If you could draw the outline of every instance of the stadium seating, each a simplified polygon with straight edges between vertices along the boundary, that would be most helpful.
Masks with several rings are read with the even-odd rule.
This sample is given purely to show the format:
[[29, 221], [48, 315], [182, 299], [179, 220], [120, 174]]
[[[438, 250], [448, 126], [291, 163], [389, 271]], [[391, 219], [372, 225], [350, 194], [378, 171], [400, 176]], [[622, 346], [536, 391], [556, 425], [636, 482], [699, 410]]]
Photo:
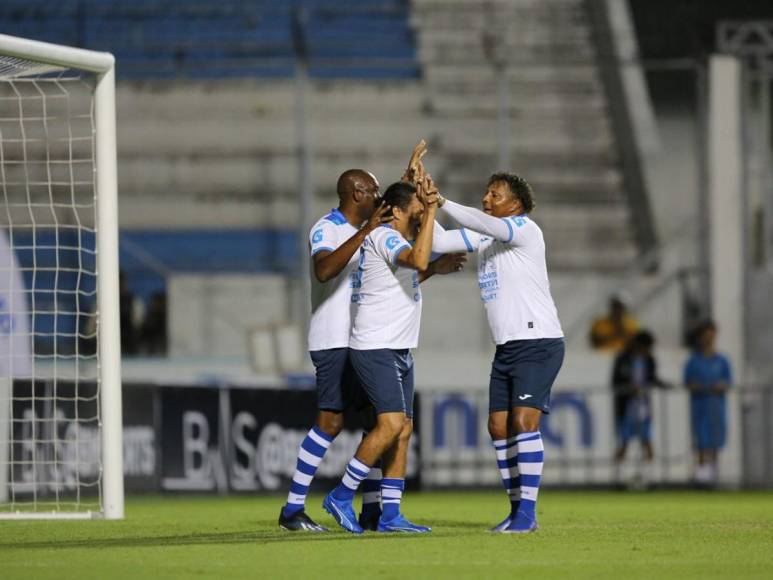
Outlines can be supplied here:
[[538, 196], [537, 216], [549, 240], [550, 266], [565, 270], [615, 271], [628, 264], [637, 254], [614, 141], [584, 3], [579, 0], [497, 0], [493, 2], [446, 0], [414, 0], [412, 18], [417, 30], [418, 49], [431, 109], [436, 120], [438, 146], [447, 161], [441, 173], [446, 188], [473, 203], [481, 193], [480, 177], [497, 169], [497, 141], [499, 77], [505, 75], [509, 102], [511, 155], [507, 165], [528, 177]]
[[[0, 29], [9, 34], [114, 53], [119, 62], [118, 76], [125, 79], [220, 78], [252, 76], [261, 77], [289, 77], [294, 74], [296, 53], [293, 37], [293, 10], [300, 7], [311, 75], [323, 78], [409, 78], [418, 75], [406, 1], [396, 0], [368, 0], [354, 1], [312, 0], [277, 2], [258, 0], [208, 2], [203, 0], [172, 0], [123, 2], [119, 0], [65, 0], [55, 3], [44, 0], [10, 0], [0, 5]], [[364, 59], [370, 59], [367, 66], [355, 66]]]

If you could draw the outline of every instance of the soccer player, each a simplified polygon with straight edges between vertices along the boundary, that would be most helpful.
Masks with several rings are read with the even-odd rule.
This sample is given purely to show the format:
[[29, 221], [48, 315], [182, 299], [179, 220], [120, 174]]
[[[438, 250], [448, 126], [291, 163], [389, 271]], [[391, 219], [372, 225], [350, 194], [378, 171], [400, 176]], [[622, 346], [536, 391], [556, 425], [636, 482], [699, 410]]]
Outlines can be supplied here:
[[565, 350], [562, 330], [550, 291], [545, 256], [545, 244], [542, 231], [528, 215], [535, 207], [533, 191], [525, 179], [510, 173], [495, 173], [489, 180], [482, 202], [482, 211], [439, 198], [439, 206], [464, 229], [445, 231], [439, 228], [433, 242], [433, 250], [443, 252], [465, 250], [478, 252], [478, 273], [480, 292], [496, 348], [489, 382], [490, 410], [488, 427], [496, 452], [498, 466], [511, 504], [510, 514], [491, 531], [526, 534], [537, 529], [536, 504], [543, 464], [543, 444], [539, 428], [541, 414], [548, 413], [551, 388], [562, 364]]
[[386, 190], [382, 201], [390, 206], [395, 220], [372, 231], [362, 246], [352, 299], [355, 306], [350, 342], [350, 356], [360, 381], [377, 414], [377, 425], [361, 443], [349, 463], [341, 483], [326, 496], [322, 505], [346, 531], [358, 534], [364, 530], [355, 517], [352, 502], [355, 492], [376, 461], [382, 457], [382, 514], [377, 527], [378, 532], [429, 532], [430, 528], [412, 523], [401, 514], [400, 507], [404, 484], [408, 446], [412, 428], [414, 385], [412, 349], [417, 347], [422, 306], [420, 284], [429, 265], [437, 200], [436, 191], [427, 178], [418, 187], [406, 182], [395, 183]]
[[[357, 265], [356, 253], [365, 239], [375, 228], [392, 220], [387, 206], [377, 207], [380, 200], [379, 183], [371, 173], [360, 169], [352, 169], [342, 173], [337, 182], [339, 206], [321, 219], [312, 227], [309, 240], [313, 266], [311, 295], [312, 309], [308, 339], [310, 355], [315, 368], [319, 411], [316, 422], [301, 443], [295, 471], [286, 503], [280, 512], [279, 525], [286, 530], [325, 531], [323, 527], [315, 523], [305, 512], [305, 502], [312, 479], [328, 448], [343, 427], [344, 389], [354, 387], [346, 384], [352, 373], [349, 363], [350, 307], [352, 291], [351, 276]], [[379, 497], [369, 494], [362, 511], [380, 514]], [[380, 475], [375, 468], [371, 477], [380, 479]]]
[[694, 446], [698, 456], [698, 464], [695, 474], [695, 483], [699, 485], [716, 485], [718, 452], [725, 445], [727, 424], [726, 393], [732, 383], [732, 373], [729, 359], [715, 350], [717, 330], [715, 323], [710, 320], [703, 323], [697, 330], [695, 349], [686, 363], [684, 371], [684, 381], [690, 392], [691, 419]]

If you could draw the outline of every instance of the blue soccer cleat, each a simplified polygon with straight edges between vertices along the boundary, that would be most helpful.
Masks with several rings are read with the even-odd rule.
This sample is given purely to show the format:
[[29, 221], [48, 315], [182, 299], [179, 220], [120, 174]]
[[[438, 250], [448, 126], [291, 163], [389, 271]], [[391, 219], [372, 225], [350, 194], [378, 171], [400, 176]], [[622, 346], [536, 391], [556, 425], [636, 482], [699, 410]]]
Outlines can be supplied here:
[[380, 509], [375, 509], [361, 512], [359, 517], [358, 522], [363, 529], [367, 531], [377, 531], [379, 521], [382, 513]]
[[502, 530], [502, 533], [530, 533], [535, 531], [539, 528], [534, 514], [530, 514], [523, 510], [519, 510], [510, 525], [506, 529]]
[[356, 534], [362, 534], [364, 531], [358, 522], [353, 508], [351, 500], [338, 500], [333, 497], [332, 492], [325, 497], [322, 506], [327, 512], [332, 515], [338, 524], [347, 531]]
[[498, 533], [502, 532], [509, 527], [513, 520], [513, 515], [509, 514], [505, 519], [495, 526], [488, 530], [493, 533]]
[[383, 517], [378, 521], [377, 531], [381, 533], [403, 532], [408, 533], [427, 533], [432, 531], [430, 527], [415, 524], [406, 519], [402, 514], [399, 514], [390, 520], [384, 520]]

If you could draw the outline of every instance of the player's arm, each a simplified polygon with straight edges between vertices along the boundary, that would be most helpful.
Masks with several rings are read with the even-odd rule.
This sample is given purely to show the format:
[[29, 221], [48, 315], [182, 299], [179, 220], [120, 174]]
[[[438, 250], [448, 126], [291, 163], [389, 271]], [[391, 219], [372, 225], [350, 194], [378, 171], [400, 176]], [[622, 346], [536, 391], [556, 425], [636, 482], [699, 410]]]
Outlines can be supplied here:
[[429, 278], [436, 274], [443, 275], [457, 272], [462, 270], [467, 260], [465, 253], [458, 252], [454, 253], [444, 254], [430, 263], [427, 269], [419, 272], [419, 283], [423, 282]]
[[439, 223], [435, 222], [433, 232], [432, 251], [438, 253], [474, 252], [478, 249], [480, 242], [480, 235], [476, 232], [461, 229], [445, 230]]
[[390, 208], [386, 206], [381, 206], [376, 210], [368, 221], [354, 234], [340, 246], [334, 250], [321, 250], [313, 253], [314, 273], [319, 282], [324, 283], [338, 276], [345, 268], [354, 254], [360, 247], [369, 233], [383, 223], [387, 223], [393, 219], [388, 213]]
[[427, 178], [417, 185], [417, 194], [424, 207], [419, 233], [412, 248], [405, 248], [397, 257], [396, 262], [401, 266], [423, 271], [428, 268], [432, 247], [432, 242], [437, 204], [437, 194], [425, 193], [431, 191], [431, 180]]
[[649, 359], [651, 379], [651, 382], [655, 387], [667, 389], [672, 388], [672, 384], [664, 380], [660, 377], [658, 371], [657, 362], [654, 357], [650, 356]]
[[509, 243], [514, 242], [514, 227], [509, 218], [500, 218], [489, 215], [478, 209], [459, 204], [450, 200], [443, 200], [441, 197], [440, 204], [445, 212], [458, 223], [463, 227], [504, 242]]

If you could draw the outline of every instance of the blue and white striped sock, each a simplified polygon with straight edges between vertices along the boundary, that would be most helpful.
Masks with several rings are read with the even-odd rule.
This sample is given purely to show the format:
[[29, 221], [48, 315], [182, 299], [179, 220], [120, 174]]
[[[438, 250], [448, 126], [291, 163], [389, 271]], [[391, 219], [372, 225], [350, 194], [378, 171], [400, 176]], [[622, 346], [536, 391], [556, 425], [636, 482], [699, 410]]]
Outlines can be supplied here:
[[404, 479], [390, 478], [384, 478], [381, 483], [383, 512], [383, 516], [384, 520], [391, 520], [400, 515], [400, 508], [401, 500], [404, 489], [405, 483]]
[[516, 438], [518, 451], [517, 462], [520, 475], [521, 492], [519, 509], [533, 516], [537, 499], [544, 460], [544, 448], [540, 431], [517, 434]]
[[367, 476], [371, 468], [359, 460], [355, 456], [350, 461], [347, 466], [341, 482], [332, 492], [332, 495], [335, 499], [352, 501], [360, 484]]
[[304, 508], [310, 484], [326, 452], [334, 439], [315, 426], [308, 433], [302, 442], [299, 451], [296, 466], [286, 504], [283, 509], [284, 516], [288, 517]]
[[504, 488], [508, 495], [513, 513], [517, 510], [520, 497], [520, 483], [517, 462], [518, 448], [516, 438], [512, 438], [497, 440], [492, 440], [494, 445], [497, 459], [497, 463]]
[[362, 509], [362, 514], [369, 514], [381, 511], [381, 488], [382, 476], [383, 478], [380, 459], [374, 464], [362, 485], [363, 494]]
[[518, 447], [516, 437], [507, 438], [507, 445], [506, 454], [507, 462], [510, 478], [510, 486], [508, 490], [508, 494], [510, 501], [512, 514], [515, 515], [519, 507], [521, 492], [521, 487], [520, 476], [518, 466]]

